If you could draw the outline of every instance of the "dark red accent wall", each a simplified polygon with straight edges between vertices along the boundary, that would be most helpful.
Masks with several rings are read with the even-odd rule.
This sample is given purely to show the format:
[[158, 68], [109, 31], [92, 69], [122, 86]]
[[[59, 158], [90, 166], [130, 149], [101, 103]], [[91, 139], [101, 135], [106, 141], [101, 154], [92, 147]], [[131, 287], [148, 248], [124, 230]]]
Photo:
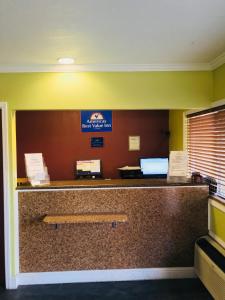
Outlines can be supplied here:
[[[169, 127], [169, 112], [166, 110], [153, 110], [143, 111], [138, 110], [134, 111], [113, 111], [113, 128], [112, 132], [93, 133], [82, 133], [80, 123], [80, 111], [17, 111], [16, 116], [17, 140], [17, 153], [18, 177], [25, 177], [24, 153], [35, 153], [42, 152], [50, 175], [50, 180], [67, 180], [74, 179], [75, 160], [97, 159], [101, 159], [103, 168], [103, 174], [105, 178], [117, 178], [119, 175], [117, 168], [126, 165], [139, 165], [139, 157], [164, 157], [168, 156], [169, 148], [169, 139], [168, 135]], [[141, 151], [128, 151], [128, 135], [140, 135], [141, 143]], [[90, 138], [95, 136], [100, 136], [104, 137], [104, 148], [91, 148], [90, 142]]]

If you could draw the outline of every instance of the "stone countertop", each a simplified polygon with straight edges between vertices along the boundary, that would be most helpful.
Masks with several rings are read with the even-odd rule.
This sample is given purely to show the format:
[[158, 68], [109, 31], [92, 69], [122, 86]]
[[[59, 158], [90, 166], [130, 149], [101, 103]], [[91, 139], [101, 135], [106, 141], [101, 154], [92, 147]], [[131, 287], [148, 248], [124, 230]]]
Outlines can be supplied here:
[[191, 182], [181, 183], [168, 183], [166, 179], [102, 179], [94, 180], [78, 180], [56, 181], [52, 181], [47, 185], [36, 186], [26, 185], [21, 185], [17, 187], [17, 190], [50, 189], [54, 189], [85, 188], [91, 188], [122, 187], [151, 187], [174, 186], [205, 186], [205, 183], [199, 184], [195, 184]]

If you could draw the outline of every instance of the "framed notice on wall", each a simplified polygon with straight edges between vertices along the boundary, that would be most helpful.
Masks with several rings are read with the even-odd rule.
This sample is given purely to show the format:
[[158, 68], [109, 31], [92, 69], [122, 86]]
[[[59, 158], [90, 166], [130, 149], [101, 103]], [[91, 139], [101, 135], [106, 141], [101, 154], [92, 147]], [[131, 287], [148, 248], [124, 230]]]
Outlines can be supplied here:
[[129, 151], [139, 151], [140, 149], [140, 136], [129, 136]]
[[100, 111], [94, 110], [96, 111], [81, 111], [81, 131], [84, 132], [111, 132], [112, 130], [112, 111]]

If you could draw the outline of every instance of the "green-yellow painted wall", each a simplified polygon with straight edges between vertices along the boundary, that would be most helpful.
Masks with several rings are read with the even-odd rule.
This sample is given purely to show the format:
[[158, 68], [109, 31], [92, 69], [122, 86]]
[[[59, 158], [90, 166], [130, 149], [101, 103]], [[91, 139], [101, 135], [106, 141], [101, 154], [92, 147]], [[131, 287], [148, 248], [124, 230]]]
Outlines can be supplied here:
[[213, 233], [214, 233], [221, 239], [225, 242], [225, 213], [218, 209], [214, 207], [211, 207], [211, 229]]
[[0, 74], [0, 99], [9, 101], [11, 110], [18, 109], [60, 109], [83, 108], [138, 109], [160, 108], [169, 109], [179, 109], [200, 108], [209, 105], [213, 94], [213, 77], [211, 72], [142, 72], [112, 73], [108, 72], [96, 73], [37, 73], [15, 74]]
[[[213, 79], [214, 97], [214, 101], [225, 99], [225, 64], [224, 64], [217, 69], [213, 71]], [[214, 207], [212, 210], [212, 215], [211, 220], [214, 232], [220, 238], [225, 242], [225, 213], [223, 213]]]
[[215, 101], [225, 99], [225, 64], [222, 65], [222, 66], [217, 69], [213, 72], [214, 82], [214, 99]]
[[[10, 193], [11, 227], [12, 225], [11, 240], [12, 251], [11, 256], [13, 262], [11, 266], [11, 272], [15, 275], [14, 231], [13, 233], [14, 220], [13, 216], [14, 210], [14, 202], [13, 198], [16, 182], [16, 160], [15, 125], [15, 110], [46, 109], [89, 109], [93, 108], [110, 109], [166, 109], [177, 110], [203, 108], [209, 105], [213, 96], [213, 73], [209, 71], [203, 72], [141, 72], [113, 73], [107, 72], [97, 73], [30, 73], [0, 74], [0, 101], [4, 101], [8, 102], [9, 114], [9, 130], [10, 182], [11, 186]], [[182, 134], [180, 128], [176, 128], [176, 124], [180, 124], [181, 120], [181, 116], [179, 112], [173, 111], [171, 115], [170, 125], [172, 129], [173, 133], [172, 141], [170, 147], [173, 149], [180, 149], [182, 144]]]
[[184, 116], [184, 110], [170, 110], [169, 115], [169, 119], [170, 137], [170, 141], [169, 145], [170, 151], [182, 151], [184, 148], [183, 140], [183, 136]]

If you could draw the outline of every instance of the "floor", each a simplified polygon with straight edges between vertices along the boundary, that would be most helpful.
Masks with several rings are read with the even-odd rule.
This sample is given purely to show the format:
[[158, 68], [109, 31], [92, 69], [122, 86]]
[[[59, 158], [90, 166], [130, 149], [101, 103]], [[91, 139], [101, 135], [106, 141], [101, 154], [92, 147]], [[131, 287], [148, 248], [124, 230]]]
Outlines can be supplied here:
[[145, 300], [178, 300], [211, 300], [213, 299], [198, 279], [178, 279], [176, 280], [165, 280], [143, 281], [116, 282], [98, 283], [87, 283], [65, 284], [47, 285], [25, 286], [21, 286], [16, 290], [5, 290], [0, 287], [0, 300], [28, 300], [32, 299], [37, 300], [62, 300], [96, 300], [94, 299], [102, 300], [132, 300], [136, 299]]

